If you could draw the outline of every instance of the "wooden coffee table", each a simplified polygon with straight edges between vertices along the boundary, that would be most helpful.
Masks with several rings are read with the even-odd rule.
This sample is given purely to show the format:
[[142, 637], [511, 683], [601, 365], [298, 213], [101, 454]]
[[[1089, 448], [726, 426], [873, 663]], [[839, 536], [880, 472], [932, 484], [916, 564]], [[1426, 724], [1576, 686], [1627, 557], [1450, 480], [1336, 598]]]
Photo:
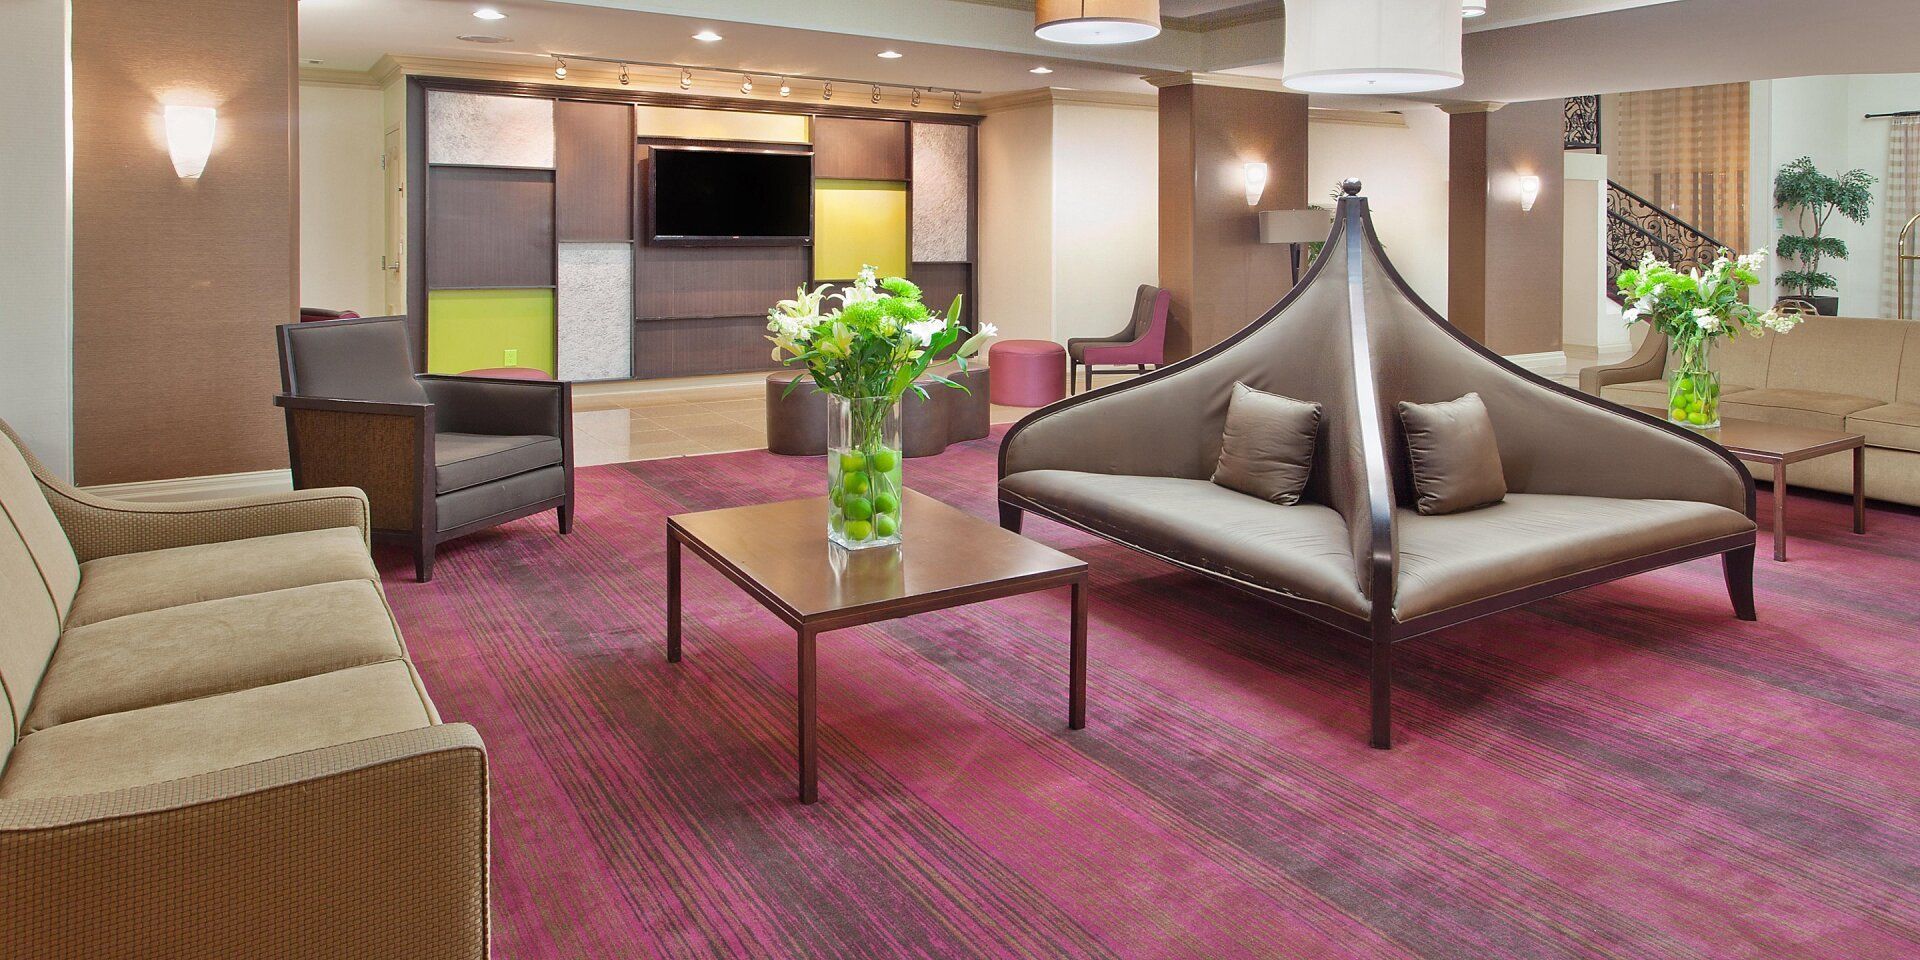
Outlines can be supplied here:
[[[1853, 457], [1853, 533], [1864, 534], [1866, 529], [1865, 490], [1865, 444], [1863, 435], [1825, 429], [1784, 425], [1722, 417], [1722, 425], [1718, 430], [1701, 431], [1702, 435], [1718, 443], [1739, 459], [1772, 466], [1774, 529], [1774, 560], [1787, 561], [1786, 465], [1852, 450]], [[1635, 407], [1663, 421], [1667, 415], [1664, 409]]]
[[849, 552], [826, 540], [827, 501], [824, 497], [678, 515], [667, 519], [667, 661], [681, 660], [681, 597], [680, 554], [683, 543], [797, 631], [799, 682], [799, 799], [808, 804], [817, 801], [816, 638], [819, 633], [982, 601], [1065, 586], [1071, 588], [1071, 617], [1068, 725], [1073, 730], [1085, 727], [1086, 635], [1086, 563], [908, 489], [903, 500], [903, 544]]

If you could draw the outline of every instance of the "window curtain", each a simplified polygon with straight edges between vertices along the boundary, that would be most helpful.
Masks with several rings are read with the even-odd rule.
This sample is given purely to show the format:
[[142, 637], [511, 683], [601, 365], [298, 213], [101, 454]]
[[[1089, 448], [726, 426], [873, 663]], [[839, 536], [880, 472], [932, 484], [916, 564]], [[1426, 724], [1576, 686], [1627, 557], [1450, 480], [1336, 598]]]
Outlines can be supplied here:
[[1614, 181], [1701, 232], [1736, 249], [1746, 244], [1748, 236], [1749, 118], [1750, 87], [1745, 82], [1625, 93], [1608, 97], [1602, 113], [1612, 112], [1602, 146]]
[[[1898, 239], [1903, 228], [1920, 210], [1920, 117], [1893, 118], [1890, 122], [1887, 172], [1883, 213], [1886, 233], [1884, 246], [1883, 301], [1886, 316], [1913, 318], [1920, 314], [1920, 294], [1915, 293], [1920, 282], [1920, 263], [1899, 261]], [[1898, 302], [1898, 279], [1901, 271], [1905, 272], [1907, 283], [1907, 303]], [[1908, 253], [1920, 255], [1920, 225], [1916, 225], [1916, 234], [1911, 238]]]

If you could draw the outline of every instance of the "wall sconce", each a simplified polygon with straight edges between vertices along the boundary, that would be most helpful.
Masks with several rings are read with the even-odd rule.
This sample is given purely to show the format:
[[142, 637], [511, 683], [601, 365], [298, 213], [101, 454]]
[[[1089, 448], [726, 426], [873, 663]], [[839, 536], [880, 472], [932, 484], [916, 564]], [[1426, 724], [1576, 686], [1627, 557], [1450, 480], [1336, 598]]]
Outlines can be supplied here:
[[1530, 212], [1533, 208], [1540, 192], [1541, 186], [1541, 177], [1530, 175], [1519, 176], [1520, 201], [1523, 212]]
[[172, 162], [178, 176], [184, 179], [197, 179], [201, 177], [212, 150], [216, 125], [216, 109], [211, 107], [179, 106], [165, 106], [164, 113], [166, 135]]
[[1269, 170], [1267, 163], [1251, 162], [1245, 164], [1244, 170], [1245, 180], [1245, 197], [1249, 206], [1257, 206], [1264, 192], [1268, 181]]

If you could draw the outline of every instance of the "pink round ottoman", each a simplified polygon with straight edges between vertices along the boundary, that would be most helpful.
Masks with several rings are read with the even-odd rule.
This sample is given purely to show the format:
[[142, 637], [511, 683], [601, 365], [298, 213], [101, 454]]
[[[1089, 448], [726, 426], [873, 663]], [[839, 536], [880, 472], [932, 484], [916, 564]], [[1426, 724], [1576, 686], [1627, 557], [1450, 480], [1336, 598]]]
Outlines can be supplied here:
[[471, 370], [463, 372], [458, 376], [516, 380], [549, 381], [554, 378], [538, 368], [524, 367], [502, 367]]
[[990, 398], [994, 404], [1024, 407], [1040, 407], [1065, 398], [1066, 350], [1061, 344], [1040, 340], [999, 340], [990, 345], [988, 356], [989, 365], [993, 372], [990, 387]]

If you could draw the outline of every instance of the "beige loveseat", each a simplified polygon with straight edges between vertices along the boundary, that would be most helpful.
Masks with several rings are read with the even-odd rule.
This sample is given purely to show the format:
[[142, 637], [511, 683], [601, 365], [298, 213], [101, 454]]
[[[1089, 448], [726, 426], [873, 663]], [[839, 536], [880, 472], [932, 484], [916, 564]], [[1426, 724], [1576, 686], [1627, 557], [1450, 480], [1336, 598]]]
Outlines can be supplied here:
[[404, 650], [369, 556], [367, 502], [358, 490], [343, 488], [184, 504], [133, 504], [94, 498], [51, 477], [0, 422], [0, 708], [0, 958], [171, 958], [175, 957], [482, 958], [487, 948], [487, 773], [482, 744], [470, 726], [441, 723]]
[[[1920, 506], [1920, 321], [1814, 316], [1789, 334], [1734, 338], [1716, 347], [1714, 362], [1722, 377], [1722, 417], [1843, 430], [1864, 435], [1867, 444], [1868, 496]], [[1625, 362], [1582, 370], [1581, 389], [1620, 403], [1659, 408], [1665, 406], [1664, 366], [1668, 356], [1666, 338], [1655, 333]], [[1852, 492], [1851, 457], [1826, 457], [1789, 466], [1789, 483], [1842, 493]]]

